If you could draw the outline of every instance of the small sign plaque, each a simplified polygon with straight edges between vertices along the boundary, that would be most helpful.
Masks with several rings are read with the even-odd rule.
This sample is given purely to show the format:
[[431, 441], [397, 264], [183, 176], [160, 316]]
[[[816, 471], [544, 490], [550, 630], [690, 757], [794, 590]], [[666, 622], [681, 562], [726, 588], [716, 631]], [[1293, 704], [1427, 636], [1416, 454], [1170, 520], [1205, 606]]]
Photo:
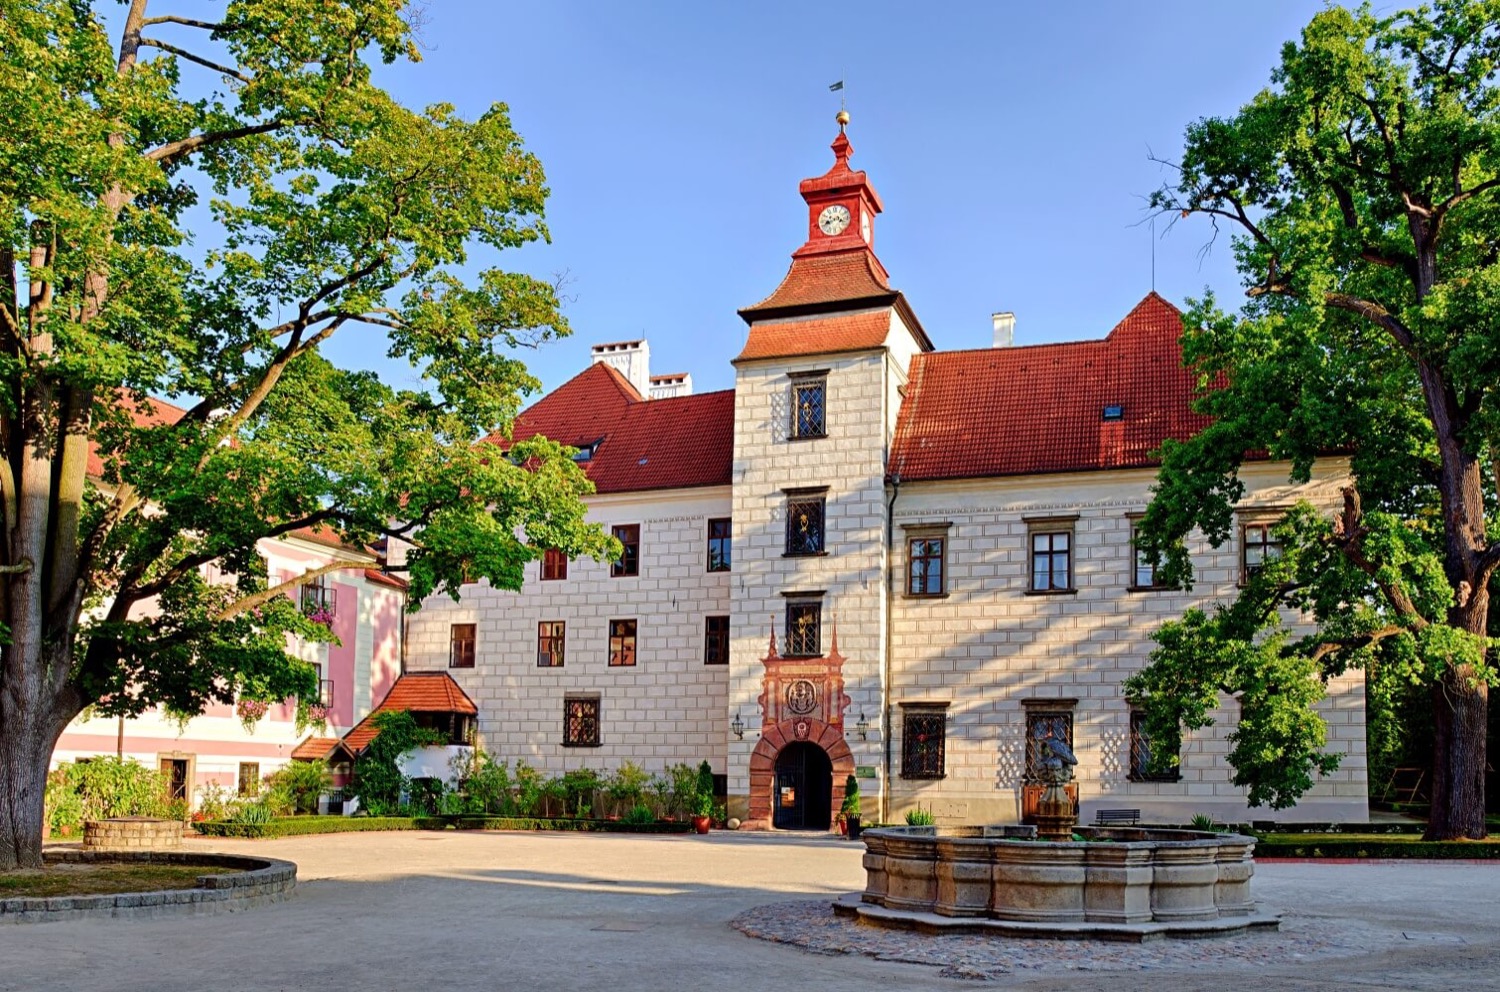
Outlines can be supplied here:
[[876, 766], [870, 765], [856, 765], [856, 778], [873, 779], [878, 778]]

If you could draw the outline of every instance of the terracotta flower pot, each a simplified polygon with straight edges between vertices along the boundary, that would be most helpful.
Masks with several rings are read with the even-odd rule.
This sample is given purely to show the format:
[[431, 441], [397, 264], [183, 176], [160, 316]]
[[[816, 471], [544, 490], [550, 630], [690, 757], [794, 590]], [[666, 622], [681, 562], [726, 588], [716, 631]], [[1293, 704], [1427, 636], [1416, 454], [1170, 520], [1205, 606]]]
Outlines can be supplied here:
[[711, 817], [707, 816], [693, 816], [692, 821], [695, 832], [699, 834], [706, 834], [710, 831], [711, 825]]

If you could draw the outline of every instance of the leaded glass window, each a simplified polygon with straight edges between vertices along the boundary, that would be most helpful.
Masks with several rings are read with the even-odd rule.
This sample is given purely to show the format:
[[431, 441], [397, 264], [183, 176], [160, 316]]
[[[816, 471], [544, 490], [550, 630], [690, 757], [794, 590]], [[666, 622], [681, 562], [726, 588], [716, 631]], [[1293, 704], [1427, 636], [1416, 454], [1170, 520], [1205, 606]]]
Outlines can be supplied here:
[[1026, 762], [1025, 777], [1027, 781], [1034, 782], [1039, 780], [1040, 762], [1042, 758], [1041, 741], [1051, 738], [1060, 741], [1071, 749], [1072, 743], [1073, 716], [1071, 712], [1058, 710], [1029, 709], [1026, 713]]
[[793, 410], [792, 415], [792, 437], [797, 438], [817, 438], [826, 436], [826, 379], [795, 382], [792, 389]]
[[788, 498], [787, 506], [786, 555], [805, 555], [822, 553], [825, 547], [824, 536], [825, 500], [824, 496]]
[[1130, 749], [1129, 778], [1133, 781], [1178, 781], [1180, 777], [1180, 769], [1175, 765], [1168, 771], [1155, 774], [1151, 773], [1152, 747], [1147, 731], [1145, 713], [1138, 710], [1132, 710], [1130, 716]]
[[598, 746], [600, 742], [600, 699], [596, 696], [590, 697], [568, 697], [564, 700], [565, 708], [563, 745], [568, 746]]
[[902, 776], [906, 778], [942, 778], [945, 774], [945, 753], [946, 711], [939, 709], [909, 709], [904, 713]]
[[820, 637], [821, 604], [816, 602], [788, 603], [786, 617], [787, 624], [785, 653], [790, 656], [817, 656], [821, 654]]

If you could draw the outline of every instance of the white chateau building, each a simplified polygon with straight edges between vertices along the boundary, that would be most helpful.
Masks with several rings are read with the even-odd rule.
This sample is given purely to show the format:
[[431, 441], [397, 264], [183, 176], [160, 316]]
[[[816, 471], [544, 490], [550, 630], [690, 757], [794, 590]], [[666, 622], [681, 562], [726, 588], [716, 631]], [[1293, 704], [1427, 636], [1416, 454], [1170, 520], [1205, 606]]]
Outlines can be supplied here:
[[[1289, 486], [1286, 464], [1250, 463], [1236, 540], [1221, 548], [1193, 544], [1197, 584], [1191, 593], [1159, 589], [1132, 549], [1132, 523], [1147, 507], [1160, 442], [1188, 436], [1205, 422], [1190, 411], [1194, 377], [1180, 367], [1180, 312], [1152, 292], [1101, 340], [1012, 347], [1013, 318], [997, 314], [993, 349], [939, 352], [874, 253], [874, 221], [883, 204], [863, 172], [849, 169], [850, 143], [840, 127], [830, 171], [801, 183], [809, 234], [779, 288], [740, 314], [749, 327], [732, 390], [693, 395], [688, 375], [651, 376], [646, 341], [595, 346], [593, 364], [519, 416], [515, 437], [542, 434], [575, 447], [597, 487], [589, 512], [626, 547], [614, 565], [552, 555], [530, 567], [519, 593], [467, 585], [461, 602], [434, 596], [409, 620], [407, 672], [447, 672], [476, 705], [480, 741], [499, 758], [522, 758], [554, 774], [584, 765], [604, 772], [629, 759], [650, 770], [707, 759], [724, 779], [732, 813], [751, 827], [827, 828], [851, 773], [859, 777], [866, 819], [894, 820], [919, 805], [949, 823], [1019, 820], [1038, 791], [1027, 770], [1039, 738], [1060, 734], [1078, 753], [1076, 796], [1085, 822], [1100, 808], [1140, 809], [1144, 819], [1184, 822], [1195, 812], [1233, 820], [1274, 818], [1270, 809], [1249, 809], [1225, 759], [1238, 708], [1226, 698], [1214, 726], [1186, 738], [1179, 773], [1164, 781], [1143, 774], [1148, 750], [1121, 683], [1148, 662], [1154, 629], [1189, 608], [1232, 599], [1246, 570], [1277, 550], [1266, 526], [1299, 498], [1333, 506], [1344, 464], [1320, 463], [1309, 485]], [[1281, 819], [1366, 819], [1364, 688], [1359, 672], [1331, 681], [1322, 708], [1342, 764]]]

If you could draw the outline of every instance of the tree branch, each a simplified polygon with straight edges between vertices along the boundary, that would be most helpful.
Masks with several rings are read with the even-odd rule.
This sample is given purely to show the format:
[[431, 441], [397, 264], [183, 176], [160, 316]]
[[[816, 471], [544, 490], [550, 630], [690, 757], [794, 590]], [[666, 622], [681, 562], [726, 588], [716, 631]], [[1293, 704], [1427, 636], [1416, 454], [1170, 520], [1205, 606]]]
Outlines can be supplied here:
[[148, 160], [171, 164], [181, 157], [209, 146], [249, 136], [266, 133], [288, 126], [291, 122], [278, 119], [261, 124], [252, 125], [215, 132], [202, 133], [162, 145], [146, 153], [144, 157]]
[[1457, 189], [1458, 185], [1455, 181], [1456, 192], [1445, 200], [1432, 210], [1432, 230], [1431, 239], [1435, 242], [1444, 219], [1452, 208], [1480, 194], [1500, 187], [1500, 176], [1482, 182], [1467, 189]]
[[312, 569], [284, 582], [242, 599], [231, 605], [216, 616], [216, 620], [223, 621], [255, 608], [280, 595], [288, 593], [318, 577], [337, 571], [357, 569], [362, 570], [370, 566], [366, 563], [339, 562]]
[[1414, 337], [1401, 321], [1379, 304], [1346, 294], [1338, 293], [1326, 293], [1323, 301], [1329, 306], [1357, 314], [1370, 320], [1385, 329], [1403, 350], [1415, 361], [1419, 361]]
[[[136, 601], [160, 594], [187, 574], [222, 557], [224, 552], [192, 554], [171, 567], [158, 578], [135, 588], [128, 593]], [[330, 508], [293, 521], [288, 521], [271, 528], [257, 540], [278, 538], [300, 528], [319, 524], [339, 516], [338, 512]]]
[[197, 64], [248, 84], [253, 80], [237, 70], [211, 61], [168, 43], [152, 38], [142, 37], [139, 41], [140, 45], [155, 48]]
[[1408, 632], [1409, 628], [1398, 625], [1389, 625], [1359, 636], [1347, 639], [1320, 642], [1313, 652], [1311, 659], [1315, 663], [1330, 654], [1345, 650], [1355, 650], [1365, 648], [1389, 637]]
[[240, 30], [241, 25], [233, 25], [222, 23], [201, 21], [174, 15], [164, 15], [147, 18], [142, 21], [142, 26], [148, 26], [171, 23], [223, 33], [227, 33]]
[[1368, 575], [1400, 615], [1408, 620], [1411, 629], [1422, 629], [1429, 625], [1429, 621], [1420, 614], [1407, 592], [1398, 585], [1382, 580], [1379, 575], [1380, 568], [1363, 553], [1362, 540], [1367, 532], [1362, 524], [1362, 511], [1360, 497], [1356, 487], [1352, 485], [1343, 488], [1344, 506], [1342, 513], [1335, 519], [1332, 541], [1352, 564]]

